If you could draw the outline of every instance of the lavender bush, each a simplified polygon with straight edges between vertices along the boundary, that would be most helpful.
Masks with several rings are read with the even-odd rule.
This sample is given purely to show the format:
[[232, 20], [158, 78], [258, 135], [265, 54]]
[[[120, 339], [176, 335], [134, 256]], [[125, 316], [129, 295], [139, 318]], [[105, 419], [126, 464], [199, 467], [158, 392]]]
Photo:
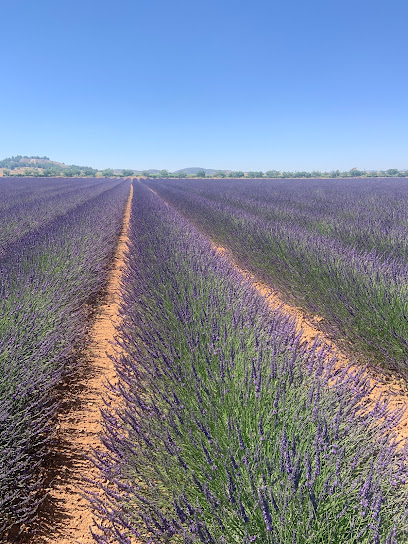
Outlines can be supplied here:
[[322, 180], [160, 180], [148, 182], [151, 186], [220, 244], [229, 248], [240, 265], [284, 292], [288, 300], [326, 318], [322, 325], [327, 331], [336, 335], [349, 349], [351, 344], [356, 352], [363, 352], [378, 364], [406, 375], [408, 350], [408, 310], [406, 292], [408, 277], [408, 239], [406, 232], [408, 221], [408, 180], [400, 179]]
[[397, 442], [392, 432], [402, 413], [390, 410], [384, 398], [367, 408], [366, 399], [372, 388], [362, 373], [348, 369], [333, 371], [334, 360], [325, 346], [316, 341], [312, 346], [302, 342], [292, 323], [278, 311], [274, 313], [251, 285], [211, 249], [210, 243], [195, 228], [140, 184], [136, 184], [133, 202], [128, 266], [123, 288], [123, 323], [118, 335], [123, 352], [117, 357], [119, 408], [104, 411], [106, 453], [95, 453], [95, 461], [101, 470], [102, 499], [95, 494], [92, 499], [99, 522], [94, 536], [97, 543], [252, 543], [394, 543], [407, 541], [407, 449]]
[[[0, 255], [0, 457], [0, 534], [5, 538], [10, 528], [29, 524], [34, 518], [44, 494], [42, 465], [49, 449], [55, 425], [54, 415], [58, 406], [57, 384], [77, 367], [76, 350], [82, 344], [87, 316], [86, 305], [101, 289], [105, 280], [123, 218], [124, 207], [129, 191], [129, 182], [87, 182], [82, 190], [77, 186], [69, 196], [65, 192], [67, 187], [58, 194], [58, 179], [48, 184], [51, 191], [57, 189], [58, 199], [44, 197], [43, 208], [34, 191], [29, 200], [19, 202], [22, 209], [12, 212], [25, 223], [24, 214], [30, 199], [38, 213], [35, 228], [22, 236], [9, 238]], [[13, 192], [8, 197], [9, 209], [13, 209]], [[17, 201], [21, 196], [18, 185], [15, 189]], [[66, 213], [62, 213], [64, 198], [66, 198]], [[0, 194], [4, 194], [4, 187], [0, 181]], [[37, 224], [42, 217], [43, 223]]]

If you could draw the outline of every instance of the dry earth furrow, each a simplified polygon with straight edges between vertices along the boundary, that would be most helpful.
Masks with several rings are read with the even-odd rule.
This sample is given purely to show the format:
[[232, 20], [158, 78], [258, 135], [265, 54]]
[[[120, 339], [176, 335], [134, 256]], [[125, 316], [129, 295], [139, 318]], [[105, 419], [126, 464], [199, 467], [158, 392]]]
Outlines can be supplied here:
[[83, 495], [83, 488], [98, 493], [85, 479], [96, 480], [98, 476], [98, 470], [88, 458], [93, 449], [100, 451], [103, 447], [99, 437], [102, 430], [102, 419], [100, 411], [106, 391], [105, 385], [108, 381], [114, 385], [117, 381], [114, 365], [110, 357], [114, 352], [113, 342], [120, 319], [119, 309], [120, 303], [120, 287], [122, 274], [125, 264], [125, 254], [128, 242], [128, 235], [133, 187], [131, 186], [124, 216], [121, 234], [119, 238], [103, 301], [97, 309], [89, 334], [90, 340], [85, 362], [77, 378], [65, 386], [66, 397], [70, 399], [59, 416], [57, 443], [57, 451], [53, 461], [54, 466], [53, 479], [50, 483], [42, 530], [31, 540], [32, 544], [90, 544], [94, 541], [89, 530], [93, 523], [93, 516], [89, 501]]

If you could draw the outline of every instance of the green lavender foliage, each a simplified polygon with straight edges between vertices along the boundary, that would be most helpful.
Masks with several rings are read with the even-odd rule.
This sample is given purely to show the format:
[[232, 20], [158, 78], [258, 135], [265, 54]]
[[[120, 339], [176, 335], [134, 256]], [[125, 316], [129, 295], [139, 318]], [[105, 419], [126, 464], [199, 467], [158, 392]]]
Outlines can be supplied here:
[[363, 406], [371, 387], [365, 378], [351, 369], [333, 372], [331, 355], [318, 341], [311, 346], [302, 342], [292, 323], [278, 311], [272, 312], [263, 298], [211, 248], [209, 241], [152, 193], [137, 184], [135, 188], [127, 271], [123, 287], [123, 322], [120, 332], [122, 355], [116, 360], [120, 381], [117, 391], [121, 396], [121, 406], [114, 414], [106, 410], [104, 442], [110, 453], [97, 455], [96, 461], [102, 472], [104, 497], [92, 499], [101, 524], [94, 540], [100, 543], [129, 543], [131, 534], [144, 543], [332, 543], [404, 543], [408, 537], [406, 519], [407, 502], [405, 450], [397, 450], [392, 430], [401, 413], [392, 413], [382, 399], [368, 411]]
[[[0, 201], [5, 208], [13, 210], [12, 216], [18, 226], [18, 217], [22, 222], [22, 229], [8, 232], [7, 241], [0, 254], [0, 539], [7, 539], [9, 529], [14, 536], [19, 529], [30, 527], [47, 492], [44, 486], [46, 474], [44, 469], [55, 432], [56, 415], [60, 401], [58, 387], [62, 380], [78, 368], [78, 350], [84, 346], [84, 334], [89, 316], [89, 305], [104, 285], [122, 223], [123, 213], [129, 190], [129, 183], [93, 181], [82, 188], [75, 187], [73, 199], [65, 193], [66, 207], [64, 214], [64, 181], [54, 180], [45, 186], [38, 186], [39, 195], [34, 185], [21, 184], [19, 188], [30, 187], [23, 200], [16, 186], [6, 193], [6, 186], [0, 183]], [[35, 227], [27, 232], [23, 210], [38, 210]], [[41, 188], [56, 192], [56, 197], [41, 193]], [[18, 203], [15, 209], [14, 194]]]
[[408, 239], [406, 235], [408, 222], [408, 181], [404, 179], [352, 180], [313, 180], [182, 180], [158, 180], [149, 182], [150, 186], [206, 232], [218, 243], [228, 248], [240, 266], [250, 271], [266, 282], [280, 289], [287, 300], [325, 318], [322, 327], [355, 353], [364, 353], [372, 362], [406, 375], [408, 353]]

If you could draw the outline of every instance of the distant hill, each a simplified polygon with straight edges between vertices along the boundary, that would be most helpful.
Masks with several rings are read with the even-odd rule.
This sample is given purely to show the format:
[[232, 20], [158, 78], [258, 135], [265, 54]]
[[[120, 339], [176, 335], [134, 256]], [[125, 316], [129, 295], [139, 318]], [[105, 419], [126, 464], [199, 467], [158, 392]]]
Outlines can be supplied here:
[[28, 156], [24, 156], [19, 155], [6, 158], [0, 161], [0, 168], [7, 168], [12, 170], [16, 168], [27, 167], [46, 167], [52, 164], [56, 164], [60, 165], [63, 163], [56, 163], [48, 158], [50, 157]]
[[24, 156], [18, 155], [0, 160], [0, 172], [4, 175], [31, 176], [38, 176], [42, 177], [63, 175], [67, 177], [84, 176], [95, 176], [98, 170], [87, 166], [67, 165], [61, 162], [54, 161], [45, 156], [41, 157], [37, 156]]
[[197, 174], [197, 172], [201, 171], [205, 171], [206, 175], [211, 175], [218, 171], [219, 170], [212, 169], [208, 169], [200, 167], [188, 167], [190, 168], [186, 168], [175, 171], [175, 173], [185, 173], [188, 175], [193, 175]]

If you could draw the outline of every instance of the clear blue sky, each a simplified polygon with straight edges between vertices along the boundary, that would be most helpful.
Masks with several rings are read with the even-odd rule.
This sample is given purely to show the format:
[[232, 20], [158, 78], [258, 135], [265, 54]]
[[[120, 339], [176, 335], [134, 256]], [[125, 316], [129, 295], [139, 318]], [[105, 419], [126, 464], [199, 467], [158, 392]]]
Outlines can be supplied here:
[[9, 0], [1, 3], [0, 64], [0, 158], [14, 154], [47, 155], [56, 160], [99, 167], [176, 169], [189, 166], [251, 170], [280, 170], [408, 168], [408, 2], [404, 0], [181, 0]]

